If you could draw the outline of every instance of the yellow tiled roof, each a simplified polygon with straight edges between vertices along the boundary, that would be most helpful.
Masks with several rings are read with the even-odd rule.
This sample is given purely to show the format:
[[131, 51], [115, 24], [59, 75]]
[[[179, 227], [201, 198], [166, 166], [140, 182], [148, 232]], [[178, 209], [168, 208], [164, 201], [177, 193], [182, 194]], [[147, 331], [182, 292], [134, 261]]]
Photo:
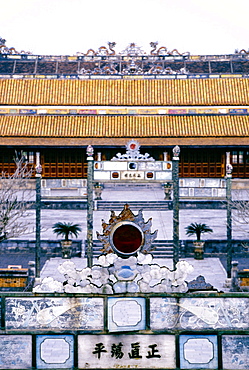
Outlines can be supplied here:
[[142, 138], [159, 138], [161, 139], [170, 137], [181, 138], [214, 138], [218, 137], [231, 138], [244, 138], [249, 137], [249, 116], [246, 115], [242, 116], [172, 116], [167, 116], [0, 116], [0, 133], [1, 143], [4, 137], [19, 138], [123, 138], [127, 137]]
[[0, 105], [96, 105], [133, 106], [131, 105], [145, 106], [156, 105], [154, 106], [217, 105], [248, 105], [249, 87], [249, 78], [225, 78], [223, 79], [188, 79], [182, 80], [178, 79], [154, 80], [82, 80], [22, 79], [4, 79], [0, 80]]

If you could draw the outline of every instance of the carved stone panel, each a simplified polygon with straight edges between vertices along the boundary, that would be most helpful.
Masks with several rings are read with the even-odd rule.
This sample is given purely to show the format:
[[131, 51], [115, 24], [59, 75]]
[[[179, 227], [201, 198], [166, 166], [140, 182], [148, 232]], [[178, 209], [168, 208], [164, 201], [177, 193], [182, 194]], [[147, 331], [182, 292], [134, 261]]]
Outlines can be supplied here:
[[6, 329], [10, 330], [43, 329], [65, 329], [69, 330], [73, 329], [90, 330], [103, 330], [103, 298], [50, 298], [6, 298]]
[[223, 369], [249, 369], [249, 335], [224, 335], [222, 338], [222, 353]]
[[246, 330], [249, 326], [249, 298], [181, 298], [178, 303], [175, 299], [169, 298], [161, 298], [151, 298], [150, 303], [150, 325], [152, 330], [169, 329], [173, 328], [178, 329], [200, 330], [203, 329], [225, 329]]
[[0, 335], [0, 369], [30, 369], [32, 366], [32, 339], [31, 335]]

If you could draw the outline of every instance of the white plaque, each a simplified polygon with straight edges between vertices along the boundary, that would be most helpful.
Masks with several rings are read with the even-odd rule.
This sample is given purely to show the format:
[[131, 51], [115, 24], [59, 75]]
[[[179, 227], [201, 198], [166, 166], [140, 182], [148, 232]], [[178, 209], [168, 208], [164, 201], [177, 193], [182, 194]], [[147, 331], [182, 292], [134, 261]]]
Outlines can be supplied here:
[[111, 332], [120, 331], [124, 331], [145, 330], [146, 326], [145, 319], [145, 298], [114, 298], [110, 297], [108, 300], [108, 330]]
[[121, 172], [121, 179], [124, 180], [140, 180], [144, 179], [144, 172], [142, 171], [135, 171], [131, 170], [129, 171], [125, 171]]
[[50, 339], [46, 338], [41, 344], [41, 360], [42, 360], [46, 363], [55, 364], [60, 363], [64, 363], [69, 359], [70, 355], [70, 346], [68, 342], [64, 339], [63, 338], [59, 339]]
[[103, 161], [103, 169], [106, 171], [123, 170], [127, 170], [127, 166], [128, 162], [126, 161]]
[[141, 170], [162, 170], [162, 162], [154, 162], [148, 161], [146, 162], [138, 162], [138, 169]]
[[111, 173], [108, 171], [94, 171], [94, 180], [110, 180]]
[[36, 363], [37, 369], [72, 369], [74, 362], [74, 339], [73, 335], [36, 335]]
[[116, 368], [125, 369], [129, 368], [132, 369], [175, 369], [176, 365], [175, 360], [175, 335], [165, 335], [161, 334], [155, 335], [137, 335], [133, 334], [129, 335], [86, 335], [78, 335], [78, 367], [81, 369], [118, 369]]
[[217, 335], [189, 335], [179, 335], [180, 363], [180, 369], [218, 369], [218, 350]]
[[213, 359], [214, 355], [214, 347], [212, 342], [211, 342], [206, 338], [196, 338], [192, 339], [188, 339], [186, 343], [184, 343], [184, 356], [187, 361], [192, 364], [200, 363], [201, 364], [207, 364]]
[[123, 325], [133, 326], [137, 325], [141, 320], [142, 318], [141, 305], [140, 307], [139, 303], [134, 300], [126, 300], [125, 303], [122, 299], [122, 301], [117, 301], [112, 307], [112, 314], [113, 320], [117, 326], [125, 326]]
[[156, 176], [156, 180], [172, 180], [172, 172], [170, 171], [166, 171], [162, 172], [158, 171], [159, 172], [155, 172]]

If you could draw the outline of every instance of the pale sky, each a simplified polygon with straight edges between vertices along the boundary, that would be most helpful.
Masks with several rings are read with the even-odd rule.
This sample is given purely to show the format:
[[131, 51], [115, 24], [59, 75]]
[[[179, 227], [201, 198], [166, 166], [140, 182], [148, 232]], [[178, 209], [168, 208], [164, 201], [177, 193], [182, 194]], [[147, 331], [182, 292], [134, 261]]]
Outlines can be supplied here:
[[89, 48], [96, 50], [101, 46], [107, 46], [108, 41], [116, 43], [116, 53], [120, 52], [133, 42], [147, 52], [151, 50], [150, 41], [157, 41], [159, 46], [165, 46], [169, 50], [177, 49], [181, 53], [188, 51], [192, 54], [232, 54], [236, 50], [249, 49], [249, 0], [98, 0], [0, 0], [1, 17], [0, 22], [0, 37], [6, 39], [6, 46], [15, 48], [19, 51], [23, 50], [32, 52], [34, 54], [73, 55], [79, 52], [86, 53]]

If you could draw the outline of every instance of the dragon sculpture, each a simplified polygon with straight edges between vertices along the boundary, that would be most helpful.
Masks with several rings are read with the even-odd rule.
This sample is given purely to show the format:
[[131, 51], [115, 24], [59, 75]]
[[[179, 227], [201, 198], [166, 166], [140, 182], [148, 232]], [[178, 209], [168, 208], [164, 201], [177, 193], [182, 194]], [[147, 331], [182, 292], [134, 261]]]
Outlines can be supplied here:
[[181, 53], [176, 49], [174, 49], [171, 51], [168, 50], [167, 47], [163, 46], [157, 49], [158, 43], [159, 42], [151, 42], [150, 45], [152, 48], [150, 54], [156, 56], [172, 55], [187, 56], [191, 54], [188, 52]]

